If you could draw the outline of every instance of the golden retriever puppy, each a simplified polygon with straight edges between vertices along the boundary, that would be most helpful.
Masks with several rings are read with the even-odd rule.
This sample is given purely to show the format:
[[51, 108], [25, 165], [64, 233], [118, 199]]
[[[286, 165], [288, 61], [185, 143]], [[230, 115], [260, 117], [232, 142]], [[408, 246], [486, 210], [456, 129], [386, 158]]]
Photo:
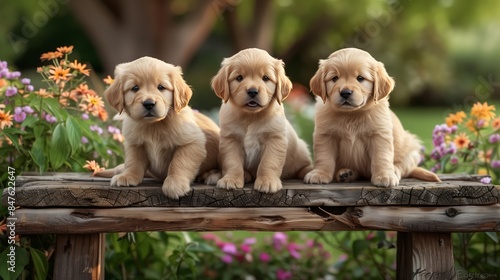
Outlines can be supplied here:
[[217, 183], [217, 187], [229, 189], [243, 188], [245, 182], [255, 179], [254, 188], [258, 191], [268, 193], [274, 193], [282, 188], [281, 179], [297, 178], [302, 179], [305, 174], [312, 169], [309, 151], [305, 142], [299, 138], [291, 125], [286, 118], [282, 101], [290, 94], [292, 83], [285, 74], [283, 62], [270, 56], [266, 51], [252, 48], [243, 50], [231, 57], [224, 59], [218, 72], [211, 82], [212, 87], [218, 97], [223, 100], [220, 110], [220, 119], [221, 135], [219, 152], [223, 177]]
[[331, 182], [335, 176], [337, 181], [348, 182], [355, 180], [359, 177], [370, 179], [375, 186], [384, 187], [396, 187], [402, 177], [411, 177], [429, 181], [440, 181], [435, 174], [417, 166], [421, 158], [420, 153], [421, 145], [417, 137], [403, 129], [402, 125], [396, 116], [389, 108], [388, 96], [394, 87], [394, 81], [385, 70], [383, 63], [377, 61], [367, 52], [353, 48], [346, 48], [333, 53], [325, 60], [320, 60], [319, 68], [310, 81], [310, 86], [313, 93], [318, 96], [316, 106], [314, 140], [314, 169], [305, 176], [304, 181], [308, 183], [318, 184]]
[[215, 171], [218, 167], [218, 150], [220, 130], [216, 124], [207, 117], [193, 110], [187, 105], [192, 95], [192, 90], [183, 79], [181, 68], [150, 57], [143, 57], [133, 61], [117, 65], [115, 72], [115, 82], [106, 90], [105, 95], [110, 105], [120, 112], [124, 111], [123, 130], [125, 149], [125, 164], [114, 169], [96, 173], [97, 176], [112, 177], [111, 186], [135, 186], [141, 183], [146, 173], [163, 182], [162, 191], [168, 198], [177, 199], [190, 191], [190, 184], [199, 173], [206, 183], [215, 184], [220, 177]]

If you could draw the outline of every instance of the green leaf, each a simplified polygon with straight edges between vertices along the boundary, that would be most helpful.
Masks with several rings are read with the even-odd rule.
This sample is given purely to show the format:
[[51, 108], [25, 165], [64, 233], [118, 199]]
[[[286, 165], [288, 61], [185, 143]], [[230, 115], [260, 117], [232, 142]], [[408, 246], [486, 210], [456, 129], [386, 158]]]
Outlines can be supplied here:
[[[24, 248], [12, 245], [9, 245], [0, 255], [0, 263], [3, 265], [0, 265], [0, 275], [2, 279], [9, 280], [13, 280], [18, 279], [21, 274], [24, 270], [25, 266], [29, 263], [29, 256], [27, 252]], [[15, 252], [15, 259], [12, 259], [12, 256], [8, 256], [7, 254], [11, 254], [11, 252]], [[10, 263], [11, 259], [14, 262]], [[14, 272], [11, 271], [14, 270]]]
[[27, 116], [25, 120], [22, 122], [21, 126], [24, 127], [35, 127], [35, 125], [38, 121], [39, 119], [36, 117], [32, 115], [28, 116]]
[[369, 248], [369, 243], [367, 240], [359, 239], [354, 241], [352, 246], [353, 252], [354, 257], [357, 258], [361, 253]]
[[66, 123], [66, 127], [68, 139], [71, 149], [71, 155], [75, 154], [81, 146], [81, 139], [82, 135], [81, 130], [74, 118], [70, 116], [68, 116]]
[[47, 98], [43, 100], [44, 109], [57, 118], [58, 121], [63, 121], [67, 118], [68, 114], [63, 108], [61, 108], [56, 98], [52, 99], [51, 98]]
[[497, 244], [499, 243], [499, 241], [498, 236], [496, 232], [485, 232], [485, 233], [491, 240]]
[[41, 173], [45, 172], [46, 166], [45, 145], [45, 139], [41, 137], [40, 137], [35, 140], [35, 141], [30, 152], [31, 157], [35, 163], [39, 168]]
[[39, 280], [45, 280], [47, 277], [48, 267], [48, 263], [47, 258], [43, 252], [37, 249], [30, 247], [29, 249], [33, 262], [35, 273], [36, 279]]
[[16, 128], [5, 128], [3, 131], [4, 135], [8, 137], [18, 151], [21, 151], [22, 148], [21, 147], [19, 144], [19, 135], [25, 134], [26, 133]]
[[51, 165], [55, 170], [62, 166], [68, 157], [71, 150], [69, 143], [66, 129], [62, 123], [56, 125], [52, 137], [49, 148], [49, 158]]

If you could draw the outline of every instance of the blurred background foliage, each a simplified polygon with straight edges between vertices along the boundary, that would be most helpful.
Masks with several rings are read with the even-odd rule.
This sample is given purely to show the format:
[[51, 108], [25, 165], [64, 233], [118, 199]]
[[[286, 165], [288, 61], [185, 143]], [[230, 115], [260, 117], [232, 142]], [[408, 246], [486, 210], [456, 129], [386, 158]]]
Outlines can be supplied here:
[[489, 100], [500, 87], [498, 47], [500, 43], [500, 33], [496, 31], [500, 23], [500, 1], [492, 0], [475, 1], [457, 0], [385, 1], [359, 0], [355, 2], [342, 0], [299, 1], [295, 0], [173, 0], [169, 1], [155, 0], [142, 1], [124, 0], [18, 0], [3, 3], [0, 15], [0, 57], [24, 72], [39, 66], [39, 54], [63, 45], [74, 45], [82, 62], [86, 63], [102, 76], [111, 75], [116, 64], [149, 55], [183, 67], [186, 79], [195, 91], [191, 104], [194, 108], [208, 110], [221, 104], [210, 88], [210, 79], [216, 73], [222, 59], [245, 47], [260, 47], [285, 61], [287, 74], [294, 82], [308, 87], [309, 80], [317, 69], [318, 60], [343, 47], [356, 47], [367, 50], [377, 59], [384, 62], [388, 71], [396, 80], [396, 89], [390, 100], [395, 107], [432, 105], [449, 107], [466, 102]]

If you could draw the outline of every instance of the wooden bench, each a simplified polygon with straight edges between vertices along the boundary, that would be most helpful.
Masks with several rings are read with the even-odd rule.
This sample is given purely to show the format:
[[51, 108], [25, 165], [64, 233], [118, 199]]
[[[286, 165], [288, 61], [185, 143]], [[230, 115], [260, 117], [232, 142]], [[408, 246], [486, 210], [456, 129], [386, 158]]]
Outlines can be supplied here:
[[[458, 175], [441, 175], [442, 183], [432, 183], [409, 179], [402, 180], [400, 187], [389, 189], [377, 188], [366, 182], [348, 184], [306, 185], [298, 181], [284, 181], [284, 189], [274, 194], [264, 194], [254, 191], [250, 184], [243, 189], [231, 191], [195, 184], [191, 192], [179, 200], [171, 200], [164, 196], [158, 182], [147, 180], [139, 187], [109, 187], [109, 179], [92, 177], [88, 174], [68, 173], [56, 173], [43, 176], [17, 176], [15, 198], [16, 234], [24, 235], [37, 234], [56, 234], [57, 238], [54, 274], [54, 279], [104, 279], [104, 233], [114, 232], [161, 231], [211, 231], [234, 230], [279, 231], [328, 231], [383, 230], [397, 231], [397, 279], [456, 279], [451, 238], [451, 232], [467, 232], [500, 231], [500, 186], [479, 183], [480, 176]], [[7, 188], [3, 195], [3, 205], [7, 205]]]

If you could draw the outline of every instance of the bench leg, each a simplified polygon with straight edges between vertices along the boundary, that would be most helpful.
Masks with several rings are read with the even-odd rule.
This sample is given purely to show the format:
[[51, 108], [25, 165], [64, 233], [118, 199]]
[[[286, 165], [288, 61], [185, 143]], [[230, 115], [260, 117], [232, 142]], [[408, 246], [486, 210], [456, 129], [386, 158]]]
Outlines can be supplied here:
[[54, 274], [54, 280], [68, 280], [66, 279], [79, 280], [104, 280], [104, 261], [105, 239], [105, 233], [100, 234], [70, 235], [57, 235]]
[[430, 233], [408, 232], [398, 232], [397, 239], [397, 279], [420, 279], [424, 280], [433, 279], [457, 279], [454, 268], [453, 247], [451, 237], [451, 233]]

